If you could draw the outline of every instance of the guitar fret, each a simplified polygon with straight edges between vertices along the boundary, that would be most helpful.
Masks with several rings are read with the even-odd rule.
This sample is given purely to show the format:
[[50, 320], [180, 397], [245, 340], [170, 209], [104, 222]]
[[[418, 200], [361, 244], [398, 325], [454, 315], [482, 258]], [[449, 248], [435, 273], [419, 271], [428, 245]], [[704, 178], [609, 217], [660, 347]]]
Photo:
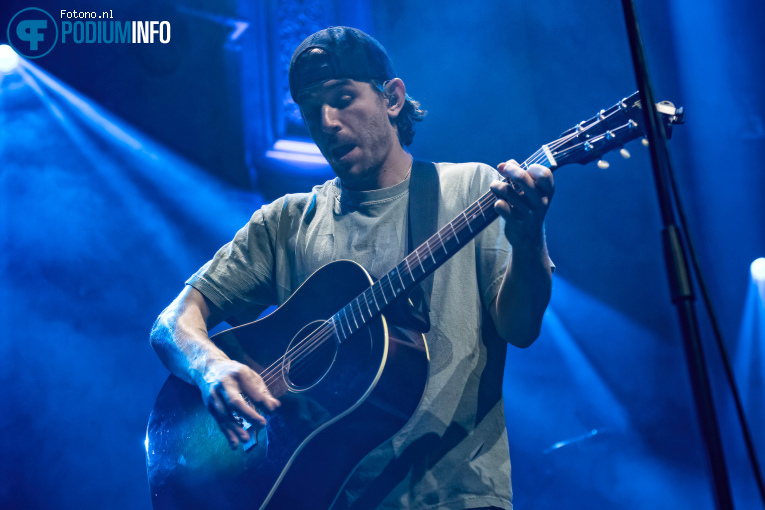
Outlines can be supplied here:
[[439, 241], [446, 255], [448, 255], [448, 250], [447, 252], [446, 246], [441, 236], [440, 231], [437, 231], [436, 234], [438, 235]]
[[[337, 333], [338, 329], [337, 327], [338, 323], [335, 315], [334, 317], [333, 315], [332, 320], [334, 324], [335, 332], [336, 330]], [[343, 330], [341, 322], [340, 324], [340, 332], [342, 333], [343, 337], [343, 341], [344, 341], [348, 338]]]
[[402, 288], [401, 289], [399, 292], [400, 292], [406, 288], [406, 285], [405, 285], [400, 273], [400, 271], [397, 266], [393, 271], [397, 274], [401, 283]]
[[380, 292], [386, 305], [388, 304], [388, 301], [383, 288], [382, 280], [378, 281], [379, 285]]
[[357, 330], [359, 329], [359, 326], [354, 313], [352, 303], [348, 306], [350, 306], [350, 309], [351, 315], [354, 320], [355, 325]]
[[437, 262], [433, 255], [432, 249], [431, 249], [429, 240], [424, 243], [427, 247], [430, 254], [430, 258], [433, 260], [434, 264], [437, 264]]
[[412, 279], [413, 283], [416, 281], [416, 280], [413, 274], [410, 266], [408, 260], [409, 256], [404, 259], [405, 264], [406, 262], [407, 269], [409, 274]]
[[345, 308], [343, 308], [343, 315], [345, 319], [348, 326], [348, 330], [352, 335], [353, 333], [353, 331], [347, 318], [347, 313], [345, 310]]
[[483, 206], [479, 204], [479, 208], [483, 217], [485, 221], [489, 221], [488, 218], [486, 218], [485, 212]]
[[397, 294], [394, 287], [393, 286], [390, 276], [390, 274], [389, 272], [386, 276], [388, 280], [388, 283], [394, 296], [394, 298], [397, 297]]
[[428, 259], [426, 254], [420, 252], [425, 250], [426, 246], [424, 243], [417, 251], [418, 256], [420, 264], [420, 266], [423, 272], [423, 274], [427, 274], [426, 262], [427, 263], [428, 263]]
[[[364, 302], [367, 307], [369, 314], [369, 315], [370, 320], [373, 316], [373, 315], [365, 298], [364, 301]], [[364, 296], [366, 296], [366, 293], [364, 293]]]
[[359, 316], [358, 320], [359, 322], [362, 327], [365, 323], [366, 319], [364, 317], [363, 311], [359, 303], [358, 298], [354, 300], [355, 308], [357, 311]]
[[427, 272], [424, 267], [422, 262], [422, 258], [420, 256], [419, 251], [419, 247], [418, 249], [414, 251], [418, 259], [418, 262], [423, 273], [424, 274]]
[[452, 228], [453, 235], [447, 235], [444, 243], [445, 247], [445, 251], [448, 253], [452, 253], [458, 251], [460, 248], [460, 242], [456, 235], [454, 232], [453, 227]]
[[467, 217], [465, 214], [465, 213], [463, 210], [462, 216], [464, 217], [468, 227], [471, 233], [473, 233], [473, 230]]
[[449, 223], [449, 225], [452, 231], [454, 239], [457, 241], [458, 245], [461, 244], [461, 243], [457, 234], [457, 233], [454, 228], [453, 221]]
[[378, 303], [375, 294], [374, 287], [371, 287], [371, 293], [373, 298], [378, 312], [380, 312], [381, 308]]

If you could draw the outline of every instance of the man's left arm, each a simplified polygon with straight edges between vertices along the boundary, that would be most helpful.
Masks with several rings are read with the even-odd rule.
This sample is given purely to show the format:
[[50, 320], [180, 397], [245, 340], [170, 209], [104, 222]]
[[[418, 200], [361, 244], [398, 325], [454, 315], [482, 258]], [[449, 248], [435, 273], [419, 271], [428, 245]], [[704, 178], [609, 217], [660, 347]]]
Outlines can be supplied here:
[[513, 345], [524, 348], [529, 346], [539, 336], [544, 312], [550, 300], [552, 284], [552, 265], [548, 255], [544, 232], [544, 219], [554, 192], [554, 183], [550, 169], [540, 165], [532, 165], [525, 171], [514, 160], [498, 165], [499, 172], [510, 182], [495, 181], [490, 187], [497, 197], [495, 208], [505, 220], [505, 234], [512, 247], [511, 259], [496, 297], [491, 304], [490, 311], [497, 330], [501, 337]]

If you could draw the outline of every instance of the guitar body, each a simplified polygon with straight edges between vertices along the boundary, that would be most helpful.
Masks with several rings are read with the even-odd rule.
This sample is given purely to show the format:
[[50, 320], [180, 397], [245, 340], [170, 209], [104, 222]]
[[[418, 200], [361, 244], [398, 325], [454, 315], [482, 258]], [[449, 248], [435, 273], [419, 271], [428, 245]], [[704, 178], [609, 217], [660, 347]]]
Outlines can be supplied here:
[[318, 270], [274, 313], [258, 321], [225, 331], [212, 338], [231, 358], [249, 365], [259, 373], [276, 374], [263, 378], [282, 405], [267, 417], [268, 425], [257, 431], [257, 444], [232, 450], [202, 401], [199, 389], [170, 375], [156, 401], [148, 424], [147, 469], [154, 509], [329, 509], [353, 469], [367, 454], [400, 430], [420, 403], [428, 375], [428, 357], [423, 335], [391, 326], [381, 315], [340, 343], [333, 337], [298, 361], [290, 355], [303, 337], [327, 325], [325, 321], [373, 282], [364, 269], [350, 261], [336, 261]]

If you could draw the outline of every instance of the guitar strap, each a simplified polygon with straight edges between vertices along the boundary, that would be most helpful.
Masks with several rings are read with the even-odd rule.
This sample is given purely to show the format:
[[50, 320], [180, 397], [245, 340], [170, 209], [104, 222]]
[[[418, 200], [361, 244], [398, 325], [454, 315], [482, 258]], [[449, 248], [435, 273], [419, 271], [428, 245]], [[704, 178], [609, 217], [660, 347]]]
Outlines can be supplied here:
[[[438, 230], [438, 214], [440, 190], [440, 185], [437, 167], [434, 163], [419, 161], [413, 161], [409, 187], [409, 197], [407, 221], [408, 240], [407, 254], [411, 253], [414, 249], [422, 244]], [[411, 290], [408, 297], [412, 301], [413, 307], [403, 307], [409, 309], [407, 313], [397, 314], [402, 322], [413, 329], [424, 332], [429, 330], [430, 323], [429, 319], [430, 301], [433, 284], [433, 275], [429, 275], [422, 283]], [[277, 229], [277, 244], [284, 243], [284, 252], [287, 256], [294, 251], [294, 241], [289, 243], [289, 233], [293, 226], [287, 213], [287, 196], [285, 200]], [[285, 286], [287, 282], [276, 282]]]
[[[416, 248], [422, 244], [438, 230], [438, 216], [440, 189], [439, 177], [437, 167], [433, 162], [414, 161], [412, 166], [409, 189], [408, 220], [408, 246], [407, 253], [411, 253]], [[419, 285], [410, 290], [409, 298], [412, 302], [416, 311], [422, 315], [422, 319], [427, 322], [429, 329], [429, 314], [433, 283], [433, 276], [432, 274]]]

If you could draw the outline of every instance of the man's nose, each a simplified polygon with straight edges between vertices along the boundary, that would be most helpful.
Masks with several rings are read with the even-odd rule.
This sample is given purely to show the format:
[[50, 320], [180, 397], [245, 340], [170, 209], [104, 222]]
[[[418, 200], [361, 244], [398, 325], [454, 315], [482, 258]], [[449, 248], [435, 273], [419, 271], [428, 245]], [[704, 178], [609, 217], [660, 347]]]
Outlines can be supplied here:
[[321, 117], [322, 119], [322, 127], [323, 131], [330, 133], [338, 131], [341, 128], [338, 116], [338, 110], [329, 105], [325, 104], [322, 107]]

